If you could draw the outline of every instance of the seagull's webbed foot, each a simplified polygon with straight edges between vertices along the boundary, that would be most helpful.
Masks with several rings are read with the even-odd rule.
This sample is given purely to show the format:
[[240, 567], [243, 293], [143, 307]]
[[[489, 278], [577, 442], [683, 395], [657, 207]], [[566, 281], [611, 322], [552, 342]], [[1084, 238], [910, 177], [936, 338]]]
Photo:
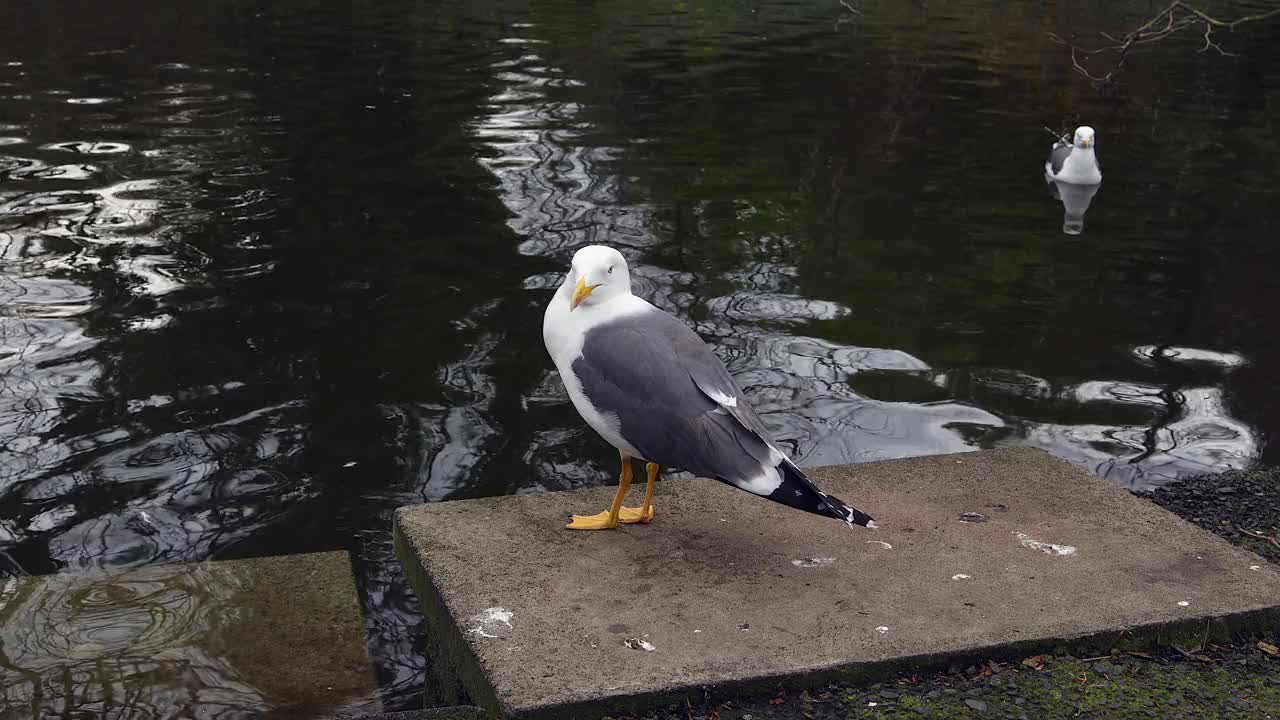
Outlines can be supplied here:
[[620, 522], [628, 522], [621, 519], [621, 513], [615, 515], [610, 511], [603, 511], [594, 515], [573, 515], [570, 523], [565, 526], [569, 529], [582, 530], [604, 530], [616, 528]]
[[655, 483], [660, 467], [654, 463], [646, 463], [647, 481], [645, 498], [643, 506], [639, 508], [621, 507], [619, 513], [619, 521], [623, 523], [648, 523], [652, 521], [655, 515], [652, 499]]
[[594, 515], [585, 516], [575, 515], [565, 528], [579, 530], [604, 530], [616, 528], [621, 521], [622, 503], [632, 480], [632, 474], [630, 458], [625, 455], [621, 455], [622, 467], [619, 481], [619, 485], [610, 509]]
[[654, 512], [652, 507], [648, 507], [647, 514], [643, 508], [621, 507], [619, 514], [619, 522], [624, 524], [643, 523], [651, 522], [654, 517]]

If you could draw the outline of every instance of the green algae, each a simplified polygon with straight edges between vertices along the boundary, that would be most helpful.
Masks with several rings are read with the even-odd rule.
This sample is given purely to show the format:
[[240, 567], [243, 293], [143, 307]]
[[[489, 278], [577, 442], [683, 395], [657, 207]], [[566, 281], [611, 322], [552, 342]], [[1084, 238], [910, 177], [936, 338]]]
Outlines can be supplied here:
[[[952, 694], [930, 693], [936, 697], [906, 694], [895, 699], [849, 708], [846, 717], [887, 720], [931, 718], [941, 720], [984, 717], [1060, 719], [1089, 717], [1119, 720], [1158, 718], [1190, 718], [1242, 720], [1280, 718], [1280, 661], [1269, 662], [1262, 671], [1238, 672], [1224, 664], [1183, 662], [1164, 664], [1154, 662], [1114, 664], [1108, 661], [1086, 662], [1075, 658], [1048, 662], [1041, 671], [1024, 670], [1000, 673], [989, 678], [986, 687], [979, 686], [964, 693], [951, 689]], [[974, 700], [980, 709], [972, 708], [965, 700]]]

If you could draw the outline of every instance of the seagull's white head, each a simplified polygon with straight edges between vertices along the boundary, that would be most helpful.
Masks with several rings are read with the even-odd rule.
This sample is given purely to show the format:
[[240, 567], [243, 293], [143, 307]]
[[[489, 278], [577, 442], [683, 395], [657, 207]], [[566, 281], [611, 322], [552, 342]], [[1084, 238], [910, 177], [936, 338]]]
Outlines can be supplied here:
[[631, 294], [630, 278], [627, 262], [620, 252], [610, 247], [599, 245], [591, 245], [579, 249], [575, 254], [564, 283], [573, 289], [569, 304], [571, 311], [582, 305], [599, 305], [619, 296]]
[[1093, 149], [1095, 140], [1093, 127], [1085, 126], [1081, 126], [1076, 129], [1073, 142], [1074, 147], [1081, 149]]

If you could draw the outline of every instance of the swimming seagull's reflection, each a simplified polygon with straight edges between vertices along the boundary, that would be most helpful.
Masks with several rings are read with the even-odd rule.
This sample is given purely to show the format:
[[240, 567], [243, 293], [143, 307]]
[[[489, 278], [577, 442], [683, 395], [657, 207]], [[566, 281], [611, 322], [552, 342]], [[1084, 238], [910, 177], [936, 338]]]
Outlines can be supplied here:
[[1101, 184], [1081, 185], [1046, 179], [1046, 183], [1050, 196], [1062, 202], [1064, 208], [1063, 233], [1070, 235], [1078, 235], [1082, 233], [1084, 225], [1084, 216]]

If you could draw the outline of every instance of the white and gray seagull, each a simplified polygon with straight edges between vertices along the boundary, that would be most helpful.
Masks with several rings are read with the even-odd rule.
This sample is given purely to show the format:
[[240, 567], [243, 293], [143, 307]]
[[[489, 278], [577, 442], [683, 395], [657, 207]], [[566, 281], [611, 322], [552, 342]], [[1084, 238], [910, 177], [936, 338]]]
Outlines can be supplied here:
[[1065, 136], [1058, 140], [1051, 148], [1050, 155], [1045, 165], [1046, 179], [1066, 183], [1081, 185], [1096, 185], [1101, 183], [1102, 176], [1095, 150], [1095, 132], [1090, 126], [1081, 126], [1076, 129], [1072, 142], [1067, 144]]
[[[702, 477], [712, 478], [784, 505], [861, 526], [876, 527], [870, 516], [819, 490], [792, 461], [771, 442], [768, 432], [727, 370], [710, 348], [683, 322], [632, 294], [628, 265], [620, 252], [607, 246], [593, 245], [577, 250], [565, 278], [544, 312], [543, 337], [569, 397], [585, 422], [619, 451], [622, 465], [618, 489], [610, 508], [595, 515], [573, 517], [567, 528], [585, 530], [613, 529], [621, 523], [650, 522], [654, 515], [652, 495], [660, 468], [681, 468]], [[646, 461], [647, 484], [644, 502], [640, 508], [622, 507], [632, 478], [631, 459]]]

